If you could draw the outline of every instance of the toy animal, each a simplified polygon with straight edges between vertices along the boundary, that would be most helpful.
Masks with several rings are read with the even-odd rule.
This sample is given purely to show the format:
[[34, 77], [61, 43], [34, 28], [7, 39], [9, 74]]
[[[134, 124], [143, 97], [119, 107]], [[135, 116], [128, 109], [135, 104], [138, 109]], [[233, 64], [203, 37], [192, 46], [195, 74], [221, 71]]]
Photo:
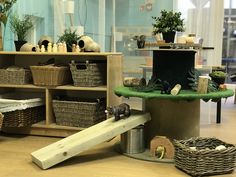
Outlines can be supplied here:
[[111, 114], [109, 115], [114, 115], [115, 119], [115, 121], [117, 121], [121, 119], [121, 118], [128, 117], [131, 115], [130, 106], [128, 104], [124, 103], [121, 104], [117, 106], [111, 106], [107, 108], [106, 113]]
[[161, 94], [165, 93], [166, 94], [170, 94], [171, 88], [169, 82], [165, 81], [163, 81], [161, 90]]

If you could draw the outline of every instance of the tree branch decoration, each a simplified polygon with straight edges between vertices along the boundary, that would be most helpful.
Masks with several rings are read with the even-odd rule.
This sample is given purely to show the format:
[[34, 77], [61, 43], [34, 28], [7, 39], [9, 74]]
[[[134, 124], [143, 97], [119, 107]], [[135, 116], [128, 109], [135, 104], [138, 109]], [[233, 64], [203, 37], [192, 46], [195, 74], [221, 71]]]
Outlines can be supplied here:
[[4, 25], [5, 26], [6, 26], [7, 20], [10, 13], [10, 10], [14, 3], [16, 3], [17, 0], [0, 0], [0, 23], [1, 21]]

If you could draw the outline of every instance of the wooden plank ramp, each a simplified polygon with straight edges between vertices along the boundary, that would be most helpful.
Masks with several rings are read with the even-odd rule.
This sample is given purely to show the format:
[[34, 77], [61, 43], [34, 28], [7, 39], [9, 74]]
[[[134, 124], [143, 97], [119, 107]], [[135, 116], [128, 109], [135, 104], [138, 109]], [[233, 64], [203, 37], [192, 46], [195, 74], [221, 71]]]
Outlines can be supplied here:
[[132, 115], [128, 118], [117, 121], [116, 122], [114, 117], [108, 119], [100, 123], [90, 127], [84, 130], [70, 136], [43, 148], [31, 153], [32, 159], [33, 162], [43, 169], [47, 169], [53, 166], [82, 152], [89, 149], [96, 145], [106, 141], [131, 129], [152, 119], [149, 113], [144, 113], [140, 111], [136, 111], [132, 110]]

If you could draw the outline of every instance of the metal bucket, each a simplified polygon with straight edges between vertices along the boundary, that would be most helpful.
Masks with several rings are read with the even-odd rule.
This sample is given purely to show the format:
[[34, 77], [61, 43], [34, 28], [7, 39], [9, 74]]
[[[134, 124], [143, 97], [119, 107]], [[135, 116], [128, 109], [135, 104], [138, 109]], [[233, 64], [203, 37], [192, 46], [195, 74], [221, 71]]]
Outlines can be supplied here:
[[142, 125], [139, 126], [134, 128], [122, 134], [121, 135], [121, 149], [123, 153], [133, 154], [137, 153], [141, 153], [144, 152], [145, 148], [144, 143], [144, 126]]

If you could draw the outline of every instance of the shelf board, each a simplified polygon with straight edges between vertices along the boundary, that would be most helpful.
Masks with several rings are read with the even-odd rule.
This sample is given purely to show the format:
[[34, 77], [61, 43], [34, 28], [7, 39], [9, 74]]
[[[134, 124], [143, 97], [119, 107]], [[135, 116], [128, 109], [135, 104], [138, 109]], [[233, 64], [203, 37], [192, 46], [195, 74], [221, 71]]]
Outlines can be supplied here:
[[117, 53], [107, 52], [83, 52], [75, 53], [71, 52], [61, 53], [57, 52], [59, 53], [40, 52], [18, 52], [12, 51], [14, 52], [10, 51], [0, 51], [0, 55], [26, 55], [30, 56], [28, 55], [48, 56], [86, 56], [84, 55], [91, 56], [105, 56], [114, 55], [118, 55], [122, 54], [118, 52]]
[[58, 86], [52, 89], [61, 90], [78, 90], [93, 91], [107, 91], [107, 87], [106, 85], [102, 86], [94, 87], [79, 87], [71, 85], [65, 85], [61, 86]]
[[236, 15], [232, 14], [230, 15], [224, 15], [225, 18], [230, 18], [228, 17], [235, 18], [236, 18]]
[[74, 127], [66, 126], [58, 125], [55, 123], [49, 124], [51, 125], [47, 125], [46, 126], [45, 121], [41, 121], [43, 122], [36, 123], [31, 126], [34, 128], [38, 128], [53, 129], [67, 130], [71, 130], [80, 131], [86, 129], [84, 128], [78, 127]]
[[93, 91], [105, 91], [103, 92], [107, 91], [107, 89], [106, 85], [102, 86], [94, 87], [78, 87], [71, 85], [55, 86], [57, 87], [47, 86], [38, 86], [31, 84], [26, 84], [22, 85], [18, 84], [0, 84], [0, 87], [11, 88], [21, 88], [38, 89], [44, 89], [46, 88], [58, 90], [76, 90]]
[[84, 129], [86, 128], [73, 127], [56, 125], [56, 124], [45, 125], [45, 121], [42, 121], [35, 124], [34, 124], [30, 127], [19, 127], [21, 128], [13, 127], [3, 127], [2, 130], [3, 132], [8, 133], [16, 134], [37, 135], [46, 136], [63, 137], [67, 137]]
[[45, 87], [33, 85], [34, 84], [22, 84], [24, 85], [16, 84], [0, 84], [0, 87], [11, 88], [22, 88], [37, 89], [45, 89]]

